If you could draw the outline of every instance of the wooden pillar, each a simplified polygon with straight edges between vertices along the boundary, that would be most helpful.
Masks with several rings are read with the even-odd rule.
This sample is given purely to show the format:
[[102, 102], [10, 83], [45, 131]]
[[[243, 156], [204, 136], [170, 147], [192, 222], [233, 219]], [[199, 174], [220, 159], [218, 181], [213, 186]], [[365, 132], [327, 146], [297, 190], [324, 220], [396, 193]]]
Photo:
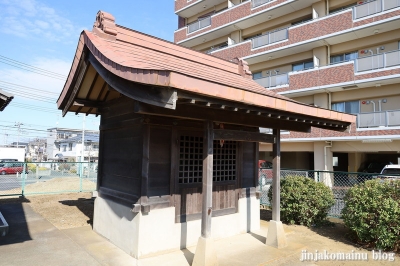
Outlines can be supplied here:
[[203, 166], [202, 189], [202, 209], [201, 232], [201, 236], [208, 239], [211, 235], [211, 228], [212, 206], [212, 194], [213, 172], [213, 121], [206, 121], [204, 125], [203, 151]]
[[279, 222], [280, 220], [280, 169], [281, 171], [280, 162], [280, 130], [274, 129], [273, 130], [273, 135], [275, 136], [275, 140], [273, 144], [273, 180], [272, 184], [273, 188], [273, 195], [272, 202], [273, 200], [272, 213], [272, 220]]
[[213, 141], [214, 137], [213, 128], [213, 121], [205, 121], [204, 124], [203, 153], [203, 165], [202, 188], [202, 210], [201, 231], [201, 235], [198, 241], [192, 265], [195, 266], [218, 265], [217, 257], [213, 245], [213, 240], [211, 237], [212, 204], [212, 194], [213, 172]]
[[269, 225], [268, 232], [266, 240], [266, 244], [278, 248], [282, 248], [287, 246], [286, 236], [284, 231], [282, 222], [280, 220], [280, 129], [273, 129], [273, 134], [275, 138], [273, 146], [273, 180], [272, 187], [273, 185], [272, 210], [272, 219]]

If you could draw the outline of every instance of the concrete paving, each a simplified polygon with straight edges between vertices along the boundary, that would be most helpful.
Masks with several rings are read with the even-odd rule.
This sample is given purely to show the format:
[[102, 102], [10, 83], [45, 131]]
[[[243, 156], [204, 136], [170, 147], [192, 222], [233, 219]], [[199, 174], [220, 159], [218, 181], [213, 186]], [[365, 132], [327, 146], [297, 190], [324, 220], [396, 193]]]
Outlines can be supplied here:
[[[6, 218], [10, 226], [10, 232], [4, 237], [0, 237], [0, 265], [16, 265], [20, 266], [43, 265], [83, 265], [87, 266], [96, 265], [116, 265], [120, 266], [129, 265], [151, 266], [160, 265], [182, 266], [191, 264], [194, 256], [195, 246], [187, 249], [136, 260], [93, 231], [90, 226], [61, 230], [57, 229], [51, 223], [35, 212], [26, 204], [8, 204], [0, 206], [1, 211]], [[219, 266], [230, 265], [246, 266], [253, 265], [284, 265], [288, 263], [292, 265], [300, 264], [299, 258], [302, 250], [306, 248], [306, 243], [296, 243], [289, 240], [289, 246], [283, 249], [278, 249], [265, 245], [265, 238], [267, 234], [268, 222], [261, 221], [261, 229], [255, 232], [217, 240], [215, 242]], [[313, 265], [303, 263], [300, 265]], [[290, 237], [290, 232], [285, 233]]]

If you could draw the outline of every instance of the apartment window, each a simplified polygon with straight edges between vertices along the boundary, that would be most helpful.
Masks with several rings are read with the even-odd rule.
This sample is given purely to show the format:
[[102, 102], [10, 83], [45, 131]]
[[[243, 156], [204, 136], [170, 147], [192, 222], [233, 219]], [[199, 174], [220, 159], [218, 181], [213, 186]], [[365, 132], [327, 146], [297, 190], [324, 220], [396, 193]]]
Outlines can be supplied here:
[[313, 61], [305, 61], [307, 62], [303, 62], [295, 64], [292, 65], [292, 71], [299, 71], [313, 68], [314, 66], [314, 65]]
[[344, 102], [332, 103], [332, 110], [353, 114], [361, 113], [360, 112], [360, 102], [358, 101], [347, 101], [349, 102]]
[[67, 146], [65, 145], [63, 145], [63, 152], [67, 152], [66, 151]]
[[253, 79], [257, 79], [262, 78], [262, 72], [258, 72], [251, 74], [253, 75]]
[[72, 148], [73, 144], [71, 143], [69, 143], [69, 151], [72, 151]]
[[330, 57], [330, 60], [331, 64], [335, 64], [343, 62], [352, 61], [354, 61], [358, 56], [358, 51], [354, 51], [352, 52], [346, 53], [333, 56]]

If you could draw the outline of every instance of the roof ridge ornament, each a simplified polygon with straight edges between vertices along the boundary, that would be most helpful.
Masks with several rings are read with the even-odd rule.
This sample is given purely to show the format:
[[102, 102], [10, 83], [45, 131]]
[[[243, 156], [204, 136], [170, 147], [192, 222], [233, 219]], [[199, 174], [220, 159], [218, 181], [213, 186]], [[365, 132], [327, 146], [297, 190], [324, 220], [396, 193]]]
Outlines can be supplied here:
[[236, 58], [238, 61], [238, 70], [239, 74], [245, 78], [250, 79], [252, 79], [252, 74], [250, 70], [249, 69], [248, 63], [244, 60], [240, 58]]
[[96, 16], [96, 19], [93, 26], [93, 33], [94, 33], [103, 38], [114, 40], [116, 39], [117, 33], [116, 25], [114, 16], [109, 13], [99, 10]]

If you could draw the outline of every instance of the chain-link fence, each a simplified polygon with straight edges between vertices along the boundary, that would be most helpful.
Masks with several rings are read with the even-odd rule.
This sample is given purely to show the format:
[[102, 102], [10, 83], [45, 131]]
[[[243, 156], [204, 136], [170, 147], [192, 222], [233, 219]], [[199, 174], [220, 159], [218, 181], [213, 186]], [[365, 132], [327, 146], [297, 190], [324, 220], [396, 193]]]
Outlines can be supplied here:
[[97, 163], [79, 162], [36, 162], [32, 163], [14, 162], [2, 162], [0, 165], [0, 196], [24, 195], [35, 194], [47, 194], [71, 192], [90, 192], [96, 190], [97, 178]]
[[[344, 208], [344, 196], [349, 188], [355, 185], [372, 179], [379, 178], [383, 179], [392, 177], [394, 176], [388, 176], [376, 174], [366, 173], [337, 172], [305, 170], [281, 170], [281, 179], [291, 176], [296, 176], [307, 177], [313, 179], [317, 182], [323, 182], [326, 186], [330, 187], [334, 195], [335, 203], [328, 212], [328, 216], [333, 217], [340, 217], [342, 209]], [[272, 183], [272, 175], [273, 177], [272, 169], [260, 168], [259, 171], [259, 188], [261, 192], [260, 203], [262, 205], [270, 206], [270, 202], [268, 198], [268, 191]]]

